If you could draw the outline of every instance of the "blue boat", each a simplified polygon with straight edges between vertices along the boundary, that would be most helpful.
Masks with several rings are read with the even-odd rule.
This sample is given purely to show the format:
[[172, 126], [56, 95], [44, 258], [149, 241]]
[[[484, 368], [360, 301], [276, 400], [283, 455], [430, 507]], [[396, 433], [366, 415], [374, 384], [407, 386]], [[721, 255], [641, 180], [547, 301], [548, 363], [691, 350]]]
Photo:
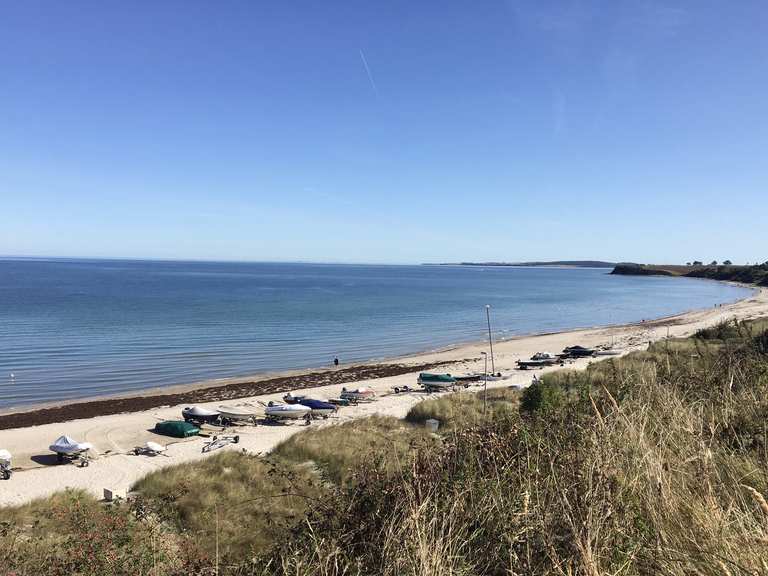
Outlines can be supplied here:
[[320, 417], [327, 418], [332, 414], [338, 410], [337, 406], [331, 403], [324, 401], [302, 397], [296, 402], [299, 404], [310, 408], [313, 417]]

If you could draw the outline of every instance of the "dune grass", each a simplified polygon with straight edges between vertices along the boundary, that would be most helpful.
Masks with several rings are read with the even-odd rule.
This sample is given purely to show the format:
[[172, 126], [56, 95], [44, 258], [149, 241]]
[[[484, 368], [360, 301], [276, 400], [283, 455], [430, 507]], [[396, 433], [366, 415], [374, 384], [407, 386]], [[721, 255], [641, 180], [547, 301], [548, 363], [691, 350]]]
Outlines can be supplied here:
[[266, 458], [227, 450], [199, 462], [187, 463], [160, 470], [143, 478], [134, 488], [141, 494], [135, 506], [152, 514], [196, 542], [208, 557], [214, 557], [217, 548], [222, 563], [226, 564], [264, 552], [276, 541], [287, 537], [294, 526], [303, 519], [309, 506], [322, 506], [328, 491], [313, 466], [288, 466], [272, 458]]
[[424, 400], [412, 408], [406, 416], [406, 421], [415, 424], [422, 426], [427, 419], [435, 419], [439, 421], [442, 430], [451, 430], [463, 427], [476, 425], [501, 418], [515, 418], [517, 414], [517, 409], [520, 396], [520, 391], [508, 388], [494, 388], [487, 391], [487, 396], [482, 392], [466, 392], [442, 395], [435, 398]]
[[463, 395], [423, 403], [419, 416], [445, 417], [452, 430], [438, 447], [416, 453], [413, 465], [395, 487], [373, 467], [343, 497], [350, 504], [310, 518], [295, 547], [275, 553], [271, 574], [440, 574], [707, 575], [768, 574], [768, 446], [768, 357], [754, 332], [729, 341], [686, 340], [653, 345], [649, 351], [595, 364], [583, 373], [564, 371], [546, 376], [543, 386], [563, 388], [559, 405], [532, 408], [520, 418], [466, 419], [459, 415], [463, 403], [476, 412], [478, 399]]
[[314, 430], [306, 430], [289, 438], [278, 445], [272, 452], [275, 457], [287, 463], [311, 465], [317, 467], [332, 484], [342, 485], [351, 481], [356, 470], [363, 464], [375, 459], [381, 461], [382, 467], [391, 473], [397, 471], [405, 465], [409, 454], [422, 444], [433, 442], [425, 430], [410, 425], [393, 417], [374, 416]]

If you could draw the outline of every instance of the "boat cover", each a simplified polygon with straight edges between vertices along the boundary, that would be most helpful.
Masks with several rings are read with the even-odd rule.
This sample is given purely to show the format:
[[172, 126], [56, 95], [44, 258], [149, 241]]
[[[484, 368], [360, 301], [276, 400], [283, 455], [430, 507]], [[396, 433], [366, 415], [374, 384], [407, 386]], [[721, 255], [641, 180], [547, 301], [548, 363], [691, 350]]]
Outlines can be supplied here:
[[0, 449], [0, 464], [4, 464], [5, 465], [10, 466], [11, 462], [11, 455], [9, 451], [4, 449]]
[[185, 438], [199, 434], [200, 430], [192, 424], [184, 421], [165, 421], [163, 422], [158, 422], [155, 426], [155, 432], [160, 434], [180, 438]]
[[419, 373], [419, 379], [426, 382], [441, 382], [446, 383], [455, 382], [455, 378], [454, 378], [449, 374], [439, 374], [423, 373]]
[[149, 450], [153, 452], [160, 453], [166, 451], [166, 447], [159, 444], [151, 441], [147, 441], [145, 445], [145, 447]]
[[92, 448], [92, 444], [85, 442], [79, 442], [65, 435], [60, 437], [49, 447], [51, 451], [61, 454], [74, 454], [88, 450]]
[[265, 409], [265, 413], [269, 416], [274, 416], [282, 413], [286, 415], [294, 414], [295, 415], [307, 414], [311, 411], [310, 407], [299, 404], [287, 405], [270, 402]]

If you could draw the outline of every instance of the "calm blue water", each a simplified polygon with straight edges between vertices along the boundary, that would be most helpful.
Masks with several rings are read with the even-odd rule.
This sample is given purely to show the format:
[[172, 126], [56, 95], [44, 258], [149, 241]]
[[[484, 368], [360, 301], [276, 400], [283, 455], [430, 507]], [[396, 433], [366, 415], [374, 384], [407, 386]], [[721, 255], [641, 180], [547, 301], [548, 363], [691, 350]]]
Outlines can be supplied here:
[[735, 300], [749, 293], [745, 290], [712, 282], [675, 278], [609, 276], [606, 269], [508, 268], [120, 261], [30, 260], [0, 260], [0, 406], [6, 407], [51, 400], [82, 397], [268, 371], [327, 365], [336, 354], [344, 362], [391, 356], [485, 338], [485, 304], [491, 304], [495, 337], [648, 319]]

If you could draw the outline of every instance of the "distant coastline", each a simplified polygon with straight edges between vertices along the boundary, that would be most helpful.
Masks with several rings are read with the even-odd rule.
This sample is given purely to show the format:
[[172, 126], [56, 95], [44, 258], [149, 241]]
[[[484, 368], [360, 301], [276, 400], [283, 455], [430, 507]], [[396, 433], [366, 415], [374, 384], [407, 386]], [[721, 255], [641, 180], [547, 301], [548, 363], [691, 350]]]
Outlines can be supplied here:
[[762, 264], [754, 265], [711, 264], [707, 265], [700, 264], [692, 265], [659, 265], [628, 263], [621, 263], [616, 265], [610, 274], [616, 275], [641, 276], [679, 276], [693, 278], [701, 278], [722, 281], [736, 282], [761, 286], [768, 286], [768, 262]]
[[543, 261], [521, 262], [467, 262], [445, 263], [425, 263], [422, 265], [431, 266], [477, 266], [490, 267], [494, 266], [499, 267], [559, 267], [582, 268], [613, 268], [618, 265], [612, 262], [600, 261], [579, 260], [575, 261]]

